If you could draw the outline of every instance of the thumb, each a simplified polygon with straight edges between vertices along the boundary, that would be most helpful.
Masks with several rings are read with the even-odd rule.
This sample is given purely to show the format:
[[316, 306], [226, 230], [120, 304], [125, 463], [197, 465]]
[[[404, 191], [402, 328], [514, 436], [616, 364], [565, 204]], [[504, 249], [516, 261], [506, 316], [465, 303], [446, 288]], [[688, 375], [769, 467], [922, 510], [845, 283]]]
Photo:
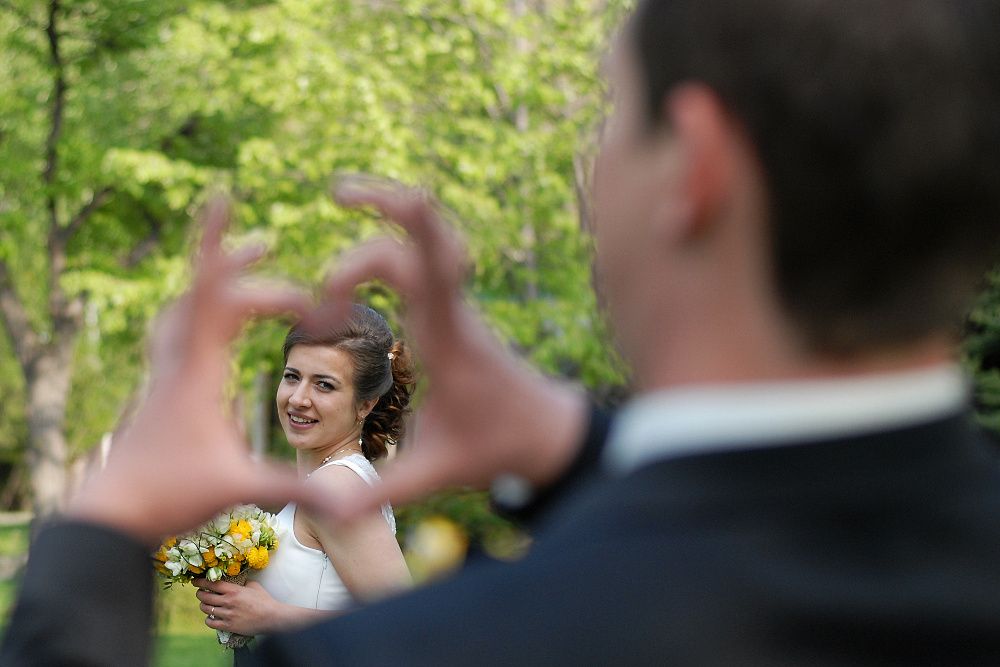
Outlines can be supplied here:
[[267, 460], [250, 462], [238, 485], [239, 492], [235, 502], [251, 502], [264, 507], [281, 506], [289, 502], [301, 502], [305, 498], [309, 497], [309, 493], [291, 465]]
[[339, 520], [350, 521], [381, 506], [385, 501], [399, 506], [417, 500], [441, 488], [447, 480], [454, 479], [451, 460], [443, 455], [436, 456], [426, 451], [421, 451], [420, 456], [401, 457], [385, 468], [381, 475], [381, 482], [361, 493], [343, 494], [336, 498], [332, 498], [331, 515]]

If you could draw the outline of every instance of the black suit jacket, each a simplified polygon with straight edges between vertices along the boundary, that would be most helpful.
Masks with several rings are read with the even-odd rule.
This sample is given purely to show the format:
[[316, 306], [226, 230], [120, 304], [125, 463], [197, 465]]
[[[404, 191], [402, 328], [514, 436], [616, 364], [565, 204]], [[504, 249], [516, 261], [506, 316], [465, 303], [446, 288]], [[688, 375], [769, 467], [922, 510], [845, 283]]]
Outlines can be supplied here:
[[[529, 556], [514, 564], [480, 564], [447, 581], [310, 628], [269, 638], [254, 658], [262, 665], [432, 665], [671, 664], [694, 665], [1000, 665], [1000, 476], [993, 444], [962, 416], [904, 429], [848, 439], [680, 458], [649, 465], [625, 477], [602, 479], [569, 493], [551, 513]], [[34, 626], [35, 642], [10, 640], [5, 653], [37, 665], [35, 648], [48, 635], [19, 613], [9, 632]]]

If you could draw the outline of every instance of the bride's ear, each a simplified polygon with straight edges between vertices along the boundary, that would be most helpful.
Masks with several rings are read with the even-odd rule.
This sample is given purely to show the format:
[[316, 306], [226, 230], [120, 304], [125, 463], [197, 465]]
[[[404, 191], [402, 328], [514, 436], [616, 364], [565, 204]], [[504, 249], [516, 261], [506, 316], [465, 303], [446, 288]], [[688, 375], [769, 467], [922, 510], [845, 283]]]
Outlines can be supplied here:
[[363, 402], [358, 407], [357, 420], [360, 424], [371, 412], [378, 401], [376, 397]]

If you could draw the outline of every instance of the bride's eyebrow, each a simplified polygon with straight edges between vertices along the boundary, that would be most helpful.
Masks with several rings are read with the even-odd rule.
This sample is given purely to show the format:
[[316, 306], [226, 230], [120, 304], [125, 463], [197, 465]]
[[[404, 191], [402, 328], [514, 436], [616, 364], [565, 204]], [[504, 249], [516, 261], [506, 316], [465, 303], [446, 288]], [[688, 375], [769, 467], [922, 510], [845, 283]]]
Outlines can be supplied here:
[[[317, 373], [310, 376], [309, 377], [314, 380], [329, 380], [336, 384], [343, 384], [343, 381], [337, 376], [324, 373]], [[285, 366], [285, 372], [291, 372], [302, 377], [303, 373], [297, 368], [290, 366]]]
[[310, 381], [326, 381], [331, 383], [339, 387], [344, 383], [338, 376], [320, 372], [321, 373], [315, 373], [310, 376]]

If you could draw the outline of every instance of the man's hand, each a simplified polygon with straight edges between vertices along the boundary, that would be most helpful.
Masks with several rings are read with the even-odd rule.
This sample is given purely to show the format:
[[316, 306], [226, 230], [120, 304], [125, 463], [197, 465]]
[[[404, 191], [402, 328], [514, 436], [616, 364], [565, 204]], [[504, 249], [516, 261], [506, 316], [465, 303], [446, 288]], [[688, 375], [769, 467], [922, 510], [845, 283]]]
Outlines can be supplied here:
[[581, 442], [587, 416], [585, 399], [577, 389], [542, 376], [506, 350], [465, 302], [461, 290], [467, 261], [462, 243], [444, 220], [439, 206], [423, 192], [368, 177], [344, 178], [335, 189], [335, 199], [344, 206], [372, 206], [408, 233], [403, 243], [383, 237], [349, 253], [327, 283], [326, 317], [336, 317], [344, 304], [349, 304], [356, 284], [378, 278], [400, 291], [406, 303], [405, 329], [431, 382], [404, 451], [383, 473], [383, 485], [364, 496], [341, 499], [338, 513], [346, 517], [368, 509], [385, 499], [402, 504], [448, 485], [485, 486], [500, 474], [515, 474], [538, 486], [553, 481], [570, 464]]
[[125, 431], [115, 440], [105, 469], [89, 480], [68, 506], [68, 516], [117, 528], [151, 545], [164, 536], [191, 528], [225, 506], [241, 502], [283, 501], [293, 498], [318, 503], [298, 481], [292, 471], [252, 462], [231, 418], [224, 413], [223, 390], [229, 362], [229, 344], [249, 317], [285, 313], [306, 314], [311, 300], [301, 291], [273, 285], [251, 285], [242, 279], [244, 270], [263, 253], [258, 247], [227, 253], [222, 248], [222, 236], [230, 215], [227, 201], [218, 197], [205, 208], [203, 237], [191, 289], [160, 318], [154, 331], [151, 353], [151, 380], [149, 394]]

